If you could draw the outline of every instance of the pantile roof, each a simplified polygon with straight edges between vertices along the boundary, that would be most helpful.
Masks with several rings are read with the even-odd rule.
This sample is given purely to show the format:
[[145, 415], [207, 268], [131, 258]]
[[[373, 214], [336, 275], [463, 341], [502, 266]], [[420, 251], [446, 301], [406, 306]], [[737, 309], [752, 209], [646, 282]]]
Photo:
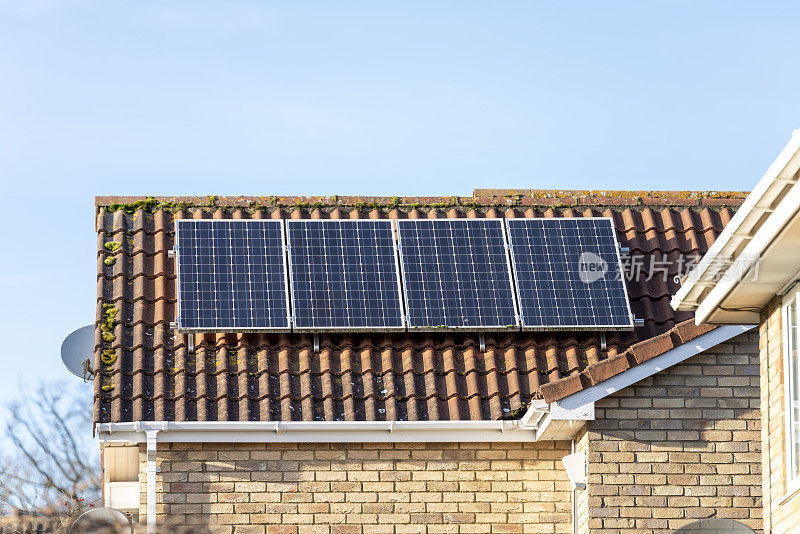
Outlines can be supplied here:
[[176, 310], [175, 265], [167, 252], [172, 248], [175, 218], [330, 218], [561, 217], [605, 216], [613, 219], [620, 243], [645, 263], [706, 252], [747, 194], [736, 192], [697, 192], [476, 190], [474, 197], [96, 197], [98, 235], [96, 338], [94, 411], [95, 423], [146, 420], [204, 421], [375, 420], [477, 420], [515, 417], [534, 398], [557, 400], [610, 377], [704, 333], [711, 327], [695, 327], [691, 312], [674, 312], [668, 302], [678, 286], [674, 266], [663, 276], [633, 278], [627, 282], [633, 313], [645, 323], [631, 332], [608, 332], [605, 350], [598, 332], [505, 332], [485, 335], [485, 352], [480, 351], [478, 334], [449, 332], [321, 334], [319, 353], [314, 352], [312, 334], [195, 334], [195, 353], [187, 351], [187, 337], [170, 329]]

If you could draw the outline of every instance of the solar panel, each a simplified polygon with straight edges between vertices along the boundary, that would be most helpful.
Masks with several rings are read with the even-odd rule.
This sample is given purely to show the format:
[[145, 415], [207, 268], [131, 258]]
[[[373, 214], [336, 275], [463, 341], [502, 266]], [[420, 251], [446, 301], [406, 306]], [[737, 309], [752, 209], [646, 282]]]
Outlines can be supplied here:
[[349, 330], [404, 330], [397, 261], [392, 222], [388, 220], [289, 220], [287, 226], [292, 304], [295, 329], [317, 330], [324, 329]]
[[406, 308], [409, 328], [432, 329], [446, 328], [474, 330], [516, 328], [519, 324], [516, 309], [503, 227], [501, 219], [415, 219], [397, 221]]
[[290, 328], [284, 247], [283, 223], [278, 220], [176, 220], [176, 237], [178, 293], [178, 326], [180, 330], [213, 332], [286, 330]]
[[633, 329], [633, 320], [622, 273], [619, 252], [611, 218], [593, 218], [551, 218], [507, 219], [508, 236], [523, 328], [532, 330], [573, 329]]

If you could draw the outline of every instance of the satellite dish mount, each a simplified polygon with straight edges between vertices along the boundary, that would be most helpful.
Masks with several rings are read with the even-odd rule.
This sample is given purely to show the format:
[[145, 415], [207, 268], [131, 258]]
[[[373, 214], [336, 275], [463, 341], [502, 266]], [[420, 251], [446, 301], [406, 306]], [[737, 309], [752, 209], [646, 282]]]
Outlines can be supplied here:
[[64, 365], [71, 373], [85, 381], [92, 379], [96, 374], [91, 362], [95, 351], [95, 325], [91, 324], [80, 328], [74, 331], [67, 336], [62, 343], [61, 348], [61, 358]]

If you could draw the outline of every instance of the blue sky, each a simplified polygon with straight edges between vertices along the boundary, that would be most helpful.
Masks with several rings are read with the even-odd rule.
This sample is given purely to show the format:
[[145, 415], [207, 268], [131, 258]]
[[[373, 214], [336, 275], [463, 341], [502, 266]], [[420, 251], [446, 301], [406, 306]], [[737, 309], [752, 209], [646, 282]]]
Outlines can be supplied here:
[[0, 317], [4, 330], [0, 401], [12, 398], [19, 380], [66, 377], [59, 360], [59, 343], [68, 332], [93, 320], [96, 285], [93, 196], [112, 194], [272, 194], [469, 195], [474, 187], [633, 189], [750, 189], [800, 123], [797, 22], [800, 12], [797, 2], [404, 2], [240, 2], [93, 2], [57, 0], [4, 1], [0, 1], [0, 173], [3, 195], [0, 234], [5, 253], [0, 266]]

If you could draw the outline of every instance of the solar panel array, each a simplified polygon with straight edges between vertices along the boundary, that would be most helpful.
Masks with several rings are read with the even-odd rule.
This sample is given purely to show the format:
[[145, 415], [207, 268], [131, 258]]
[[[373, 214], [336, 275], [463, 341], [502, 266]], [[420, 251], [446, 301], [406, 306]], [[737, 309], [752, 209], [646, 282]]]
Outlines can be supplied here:
[[178, 285], [178, 329], [189, 331], [280, 331], [446, 329], [486, 330], [631, 329], [633, 325], [614, 229], [608, 218], [552, 218], [542, 219], [289, 220], [176, 220], [176, 242]]
[[329, 329], [350, 330], [373, 329], [404, 329], [392, 223], [388, 220], [292, 220], [287, 223], [291, 277], [292, 297], [295, 329]]
[[504, 235], [502, 219], [415, 219], [398, 221], [398, 229], [408, 323], [410, 328], [449, 328], [482, 329], [514, 328], [518, 324]]
[[283, 227], [280, 220], [177, 220], [176, 225], [176, 247], [179, 252], [177, 265], [178, 279], [179, 327], [186, 330], [207, 331], [286, 330], [290, 328], [286, 281], [286, 271], [283, 241]]
[[611, 220], [607, 218], [541, 218], [537, 219], [507, 219], [509, 242], [521, 312], [522, 326], [529, 329], [590, 328], [633, 328], [632, 318], [621, 268], [617, 244]]

